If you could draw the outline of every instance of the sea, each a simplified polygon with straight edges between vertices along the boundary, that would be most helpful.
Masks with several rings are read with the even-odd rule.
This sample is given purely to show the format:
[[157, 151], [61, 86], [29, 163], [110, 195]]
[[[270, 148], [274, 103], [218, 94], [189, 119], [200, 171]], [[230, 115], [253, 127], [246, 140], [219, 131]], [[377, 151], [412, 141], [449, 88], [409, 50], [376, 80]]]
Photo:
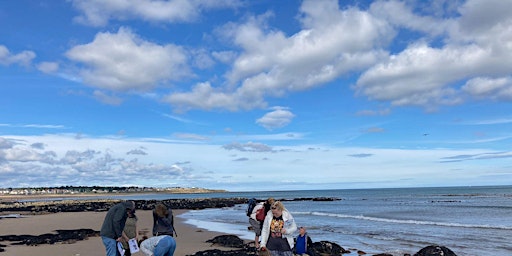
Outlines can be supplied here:
[[[272, 197], [277, 200], [303, 198], [332, 197], [340, 200], [328, 201], [283, 201], [284, 205], [293, 216], [298, 226], [304, 226], [313, 241], [327, 241], [334, 242], [346, 249], [356, 249], [364, 251], [369, 254], [386, 253], [398, 256], [408, 253], [412, 255], [428, 245], [446, 246], [458, 255], [479, 256], [502, 256], [512, 255], [512, 186], [473, 186], [467, 187], [392, 188], [378, 189], [349, 189], [282, 191], [236, 192], [197, 194], [149, 194], [114, 196], [109, 198], [131, 199], [135, 200], [195, 198], [229, 198], [242, 197], [263, 200]], [[254, 239], [254, 233], [248, 229], [248, 218], [245, 213], [246, 204], [217, 209], [191, 210], [177, 216], [190, 224], [202, 229], [233, 234], [245, 239]]]

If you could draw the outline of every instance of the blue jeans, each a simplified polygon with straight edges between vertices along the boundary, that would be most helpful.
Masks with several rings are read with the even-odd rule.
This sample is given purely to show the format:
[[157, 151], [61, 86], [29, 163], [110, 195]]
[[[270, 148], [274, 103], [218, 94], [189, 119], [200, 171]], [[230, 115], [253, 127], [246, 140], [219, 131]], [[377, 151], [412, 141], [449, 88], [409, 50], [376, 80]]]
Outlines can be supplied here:
[[106, 249], [106, 256], [118, 256], [119, 254], [118, 250], [117, 249], [117, 242], [115, 239], [103, 236], [101, 236], [103, 243]]
[[166, 236], [159, 241], [154, 250], [154, 256], [173, 256], [174, 252], [176, 248], [176, 242], [173, 237], [169, 236]]

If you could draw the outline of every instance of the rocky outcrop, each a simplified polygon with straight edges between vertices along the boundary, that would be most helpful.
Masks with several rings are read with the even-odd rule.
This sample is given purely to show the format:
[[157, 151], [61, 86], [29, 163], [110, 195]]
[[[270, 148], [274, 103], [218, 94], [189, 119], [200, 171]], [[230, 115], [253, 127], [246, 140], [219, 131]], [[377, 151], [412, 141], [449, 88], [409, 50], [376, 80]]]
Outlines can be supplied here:
[[233, 235], [221, 235], [206, 241], [206, 242], [219, 245], [221, 246], [235, 248], [243, 248], [244, 246], [244, 241], [237, 236]]
[[36, 236], [32, 235], [4, 235], [0, 236], [0, 241], [10, 241], [12, 245], [26, 245], [33, 246], [41, 244], [69, 243], [73, 243], [80, 240], [85, 240], [89, 238], [87, 237], [99, 236], [99, 231], [95, 231], [91, 229], [79, 229], [75, 230], [56, 230], [56, 234], [44, 234]]
[[413, 255], [416, 256], [456, 256], [456, 254], [448, 248], [444, 246], [435, 245], [432, 245], [425, 247]]
[[309, 246], [310, 256], [337, 255], [340, 255], [352, 252], [350, 251], [345, 249], [339, 245], [335, 243], [327, 241], [322, 241], [318, 242], [314, 242], [310, 247]]
[[[107, 200], [69, 200], [34, 202], [0, 202], [0, 212], [30, 212], [34, 214], [38, 214], [62, 212], [74, 212], [97, 211], [106, 211], [115, 204], [122, 200]], [[134, 200], [137, 206], [136, 209], [146, 210], [150, 210], [154, 209], [155, 205], [162, 202], [173, 209], [199, 209], [216, 208], [231, 207], [237, 204], [245, 204], [249, 200], [246, 198], [199, 198], [197, 199], [177, 199], [155, 200]], [[325, 201], [340, 200], [336, 198], [328, 198], [323, 197], [319, 198], [307, 198], [283, 199], [280, 201]]]

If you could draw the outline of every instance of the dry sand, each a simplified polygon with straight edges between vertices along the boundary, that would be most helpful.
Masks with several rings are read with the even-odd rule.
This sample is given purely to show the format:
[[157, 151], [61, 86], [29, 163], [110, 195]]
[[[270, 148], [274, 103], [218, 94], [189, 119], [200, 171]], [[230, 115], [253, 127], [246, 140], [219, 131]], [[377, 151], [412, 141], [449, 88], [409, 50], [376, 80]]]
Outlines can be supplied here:
[[[91, 229], [99, 231], [101, 227], [106, 212], [80, 212], [78, 213], [58, 213], [42, 215], [29, 215], [23, 218], [8, 218], [0, 219], [0, 235], [39, 235], [47, 233], [54, 233], [55, 230], [62, 229]], [[0, 252], [0, 255], [11, 256], [32, 256], [36, 255], [55, 256], [98, 256], [105, 255], [105, 250], [100, 237], [92, 237], [87, 240], [79, 241], [69, 244], [61, 244], [30, 246], [22, 245], [10, 245], [10, 242], [0, 242], [6, 246], [4, 252]], [[174, 255], [179, 256], [191, 255], [196, 252], [211, 249], [229, 249], [207, 243], [205, 241], [223, 234], [204, 230], [195, 227], [184, 223], [184, 220], [178, 216], [186, 210], [174, 210], [175, 220], [175, 227], [178, 234], [176, 238], [177, 243], [177, 247]], [[148, 236], [151, 236], [152, 220], [152, 212], [139, 210], [136, 214], [138, 217], [138, 227], [139, 231], [147, 231]], [[139, 256], [143, 256], [143, 253], [139, 252], [132, 255]]]

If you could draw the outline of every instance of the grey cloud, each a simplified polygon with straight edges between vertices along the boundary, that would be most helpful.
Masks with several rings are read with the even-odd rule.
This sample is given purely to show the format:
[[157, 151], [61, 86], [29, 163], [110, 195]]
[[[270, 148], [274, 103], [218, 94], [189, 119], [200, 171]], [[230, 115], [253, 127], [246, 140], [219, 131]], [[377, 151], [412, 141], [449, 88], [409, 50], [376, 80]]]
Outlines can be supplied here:
[[74, 164], [85, 161], [91, 160], [97, 155], [101, 153], [102, 152], [92, 150], [88, 150], [81, 152], [73, 150], [71, 150], [66, 152], [65, 156], [60, 160], [62, 164]]
[[147, 155], [147, 153], [143, 150], [145, 149], [134, 149], [129, 151], [125, 154], [129, 155], [133, 154], [134, 155]]
[[233, 142], [235, 143], [228, 144], [223, 146], [224, 149], [229, 150], [236, 150], [244, 152], [273, 152], [272, 148], [264, 144], [250, 142], [242, 144], [237, 142]]
[[0, 137], [0, 149], [6, 149], [11, 148], [15, 145], [14, 144], [11, 140], [6, 139], [2, 137]]
[[364, 158], [373, 156], [374, 154], [365, 153], [362, 153], [358, 154], [352, 154], [347, 156], [358, 158]]
[[31, 144], [31, 147], [35, 149], [43, 149], [45, 148], [45, 144], [43, 143], [35, 143]]

